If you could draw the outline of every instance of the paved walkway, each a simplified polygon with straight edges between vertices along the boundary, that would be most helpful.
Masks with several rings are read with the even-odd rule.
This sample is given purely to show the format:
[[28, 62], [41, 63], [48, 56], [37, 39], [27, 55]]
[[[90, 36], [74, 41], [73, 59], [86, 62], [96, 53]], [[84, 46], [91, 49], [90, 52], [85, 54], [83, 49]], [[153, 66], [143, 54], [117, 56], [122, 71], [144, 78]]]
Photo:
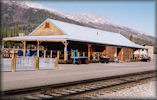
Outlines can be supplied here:
[[67, 64], [59, 64], [59, 68], [57, 71], [56, 69], [50, 70], [29, 71], [8, 72], [2, 72], [1, 75], [2, 75], [1, 80], [2, 91], [17, 89], [24, 88], [39, 86], [54, 84], [68, 82], [94, 78], [112, 76], [124, 74], [135, 72], [139, 72], [143, 71], [154, 70], [155, 68], [155, 63], [153, 62], [132, 62], [130, 63], [118, 63], [120, 64], [112, 63], [107, 64], [95, 63], [86, 65], [86, 64], [79, 65]]

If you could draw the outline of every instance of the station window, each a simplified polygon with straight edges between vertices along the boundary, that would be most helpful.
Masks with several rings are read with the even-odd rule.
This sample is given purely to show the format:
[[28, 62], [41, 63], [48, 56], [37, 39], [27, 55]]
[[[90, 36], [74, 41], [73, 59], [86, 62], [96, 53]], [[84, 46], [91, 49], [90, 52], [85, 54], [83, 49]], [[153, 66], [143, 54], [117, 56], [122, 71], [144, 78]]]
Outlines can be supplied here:
[[49, 28], [50, 26], [48, 22], [45, 23], [45, 28]]

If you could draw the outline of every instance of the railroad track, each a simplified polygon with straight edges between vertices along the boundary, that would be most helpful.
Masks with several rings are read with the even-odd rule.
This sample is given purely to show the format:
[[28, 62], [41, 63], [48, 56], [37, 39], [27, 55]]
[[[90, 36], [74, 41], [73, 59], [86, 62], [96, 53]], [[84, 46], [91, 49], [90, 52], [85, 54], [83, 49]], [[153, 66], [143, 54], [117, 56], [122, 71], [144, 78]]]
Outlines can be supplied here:
[[99, 78], [95, 79], [86, 80], [74, 82], [72, 82], [64, 84], [41, 87], [38, 87], [34, 88], [17, 90], [11, 91], [5, 91], [4, 94], [3, 99], [15, 99], [19, 100], [32, 99], [58, 99], [63, 99], [68, 98], [66, 99], [77, 98], [89, 98], [99, 93], [100, 95], [100, 91], [107, 91], [105, 92], [115, 91], [124, 88], [143, 83], [149, 81], [153, 79], [154, 80], [156, 76], [156, 72], [154, 71], [149, 71], [145, 72], [142, 72], [129, 74], [116, 76], [112, 77]]

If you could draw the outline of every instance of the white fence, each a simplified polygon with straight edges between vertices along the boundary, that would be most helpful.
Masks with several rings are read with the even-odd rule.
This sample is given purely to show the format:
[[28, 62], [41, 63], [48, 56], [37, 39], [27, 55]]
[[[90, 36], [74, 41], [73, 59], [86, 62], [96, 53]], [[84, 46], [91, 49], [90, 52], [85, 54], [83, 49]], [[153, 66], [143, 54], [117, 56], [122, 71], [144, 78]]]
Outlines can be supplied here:
[[[15, 71], [22, 71], [26, 70], [24, 71], [29, 70], [36, 70], [36, 59], [32, 57], [26, 56], [27, 57], [22, 56], [20, 57], [16, 57], [16, 62]], [[55, 69], [56, 67], [56, 62], [55, 58], [40, 58], [39, 56], [39, 70], [42, 69]], [[12, 59], [10, 58], [2, 58], [1, 61], [2, 62], [1, 71], [12, 71]]]
[[39, 58], [39, 69], [55, 69], [55, 58]]
[[27, 57], [21, 56], [20, 58], [20, 56], [16, 58], [16, 65], [15, 69], [16, 71], [27, 70], [36, 70], [35, 65], [35, 59], [32, 58], [34, 57], [25, 56]]
[[10, 58], [1, 58], [1, 71], [11, 71], [11, 67], [12, 59]]

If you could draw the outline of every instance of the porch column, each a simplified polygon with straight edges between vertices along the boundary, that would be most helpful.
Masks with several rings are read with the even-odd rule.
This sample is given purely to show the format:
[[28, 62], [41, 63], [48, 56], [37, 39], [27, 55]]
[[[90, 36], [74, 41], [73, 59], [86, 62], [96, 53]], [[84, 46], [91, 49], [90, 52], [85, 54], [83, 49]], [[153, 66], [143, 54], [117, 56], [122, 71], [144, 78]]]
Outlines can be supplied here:
[[140, 48], [139, 50], [139, 59], [141, 55], [141, 53]]
[[4, 46], [6, 41], [3, 40], [2, 43], [2, 48], [6, 47]]
[[64, 45], [64, 61], [67, 61], [68, 59], [68, 55], [66, 54], [68, 54], [67, 50], [68, 42], [66, 41], [61, 43], [65, 44]]
[[122, 52], [121, 58], [121, 62], [123, 62], [123, 48], [121, 48]]
[[148, 58], [148, 49], [146, 49], [146, 54]]
[[37, 57], [39, 57], [39, 49], [40, 41], [37, 41]]
[[90, 60], [90, 54], [91, 44], [88, 44], [88, 60]]
[[52, 49], [50, 52], [50, 58], [52, 58]]
[[44, 58], [46, 58], [46, 50], [44, 50]]
[[26, 41], [23, 41], [24, 48], [23, 51], [23, 56], [25, 56], [26, 50]]

